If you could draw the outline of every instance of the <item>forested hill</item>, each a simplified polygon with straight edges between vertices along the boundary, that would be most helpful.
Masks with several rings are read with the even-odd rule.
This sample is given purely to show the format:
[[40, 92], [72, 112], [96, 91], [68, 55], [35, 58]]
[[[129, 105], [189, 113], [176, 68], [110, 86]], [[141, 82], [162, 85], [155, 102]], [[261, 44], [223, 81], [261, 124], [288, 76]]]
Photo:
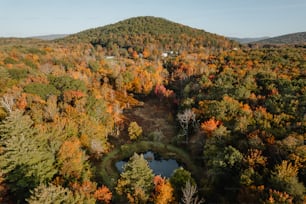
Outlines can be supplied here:
[[299, 33], [294, 33], [270, 38], [267, 39], [254, 42], [254, 43], [265, 44], [278, 44], [295, 45], [306, 45], [306, 32], [297, 32]]
[[139, 52], [143, 51], [144, 49], [148, 49], [153, 52], [164, 50], [183, 51], [187, 50], [191, 52], [199, 50], [206, 47], [213, 48], [228, 48], [238, 46], [238, 43], [237, 43], [219, 35], [209, 33], [202, 30], [196, 29], [161, 18], [145, 16], [147, 17], [137, 17], [124, 20], [117, 23], [83, 31], [69, 36], [60, 40], [63, 42], [88, 42], [94, 44], [94, 45], [99, 44], [103, 47], [109, 48], [107, 50], [133, 49]]

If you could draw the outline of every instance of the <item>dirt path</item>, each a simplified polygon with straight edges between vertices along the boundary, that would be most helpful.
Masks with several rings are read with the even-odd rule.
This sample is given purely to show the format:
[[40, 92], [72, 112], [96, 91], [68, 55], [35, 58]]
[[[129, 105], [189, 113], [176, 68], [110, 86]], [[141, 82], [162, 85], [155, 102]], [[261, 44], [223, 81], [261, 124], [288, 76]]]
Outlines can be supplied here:
[[125, 130], [129, 123], [135, 121], [142, 127], [143, 131], [143, 135], [148, 136], [154, 132], [154, 135], [159, 135], [157, 140], [169, 143], [173, 137], [174, 138], [177, 132], [175, 118], [172, 113], [172, 108], [167, 102], [161, 101], [157, 98], [151, 98], [145, 101], [143, 107], [137, 107], [130, 110], [125, 111], [124, 116], [126, 117], [125, 126]]

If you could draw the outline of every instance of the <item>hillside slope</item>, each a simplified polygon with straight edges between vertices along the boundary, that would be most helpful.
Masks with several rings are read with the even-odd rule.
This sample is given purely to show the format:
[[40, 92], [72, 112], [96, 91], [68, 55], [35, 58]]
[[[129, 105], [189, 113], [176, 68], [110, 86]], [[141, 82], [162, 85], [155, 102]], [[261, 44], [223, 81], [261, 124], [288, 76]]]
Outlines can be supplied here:
[[152, 50], [164, 50], [185, 51], [183, 50], [193, 51], [204, 47], [225, 48], [236, 46], [239, 44], [224, 37], [180, 24], [161, 18], [145, 16], [147, 17], [137, 17], [124, 20], [117, 23], [83, 31], [79, 33], [71, 35], [59, 41], [70, 42], [83, 42], [90, 43], [95, 45], [98, 44], [110, 50], [121, 49], [127, 49], [131, 48], [137, 51], [142, 51], [146, 48]]

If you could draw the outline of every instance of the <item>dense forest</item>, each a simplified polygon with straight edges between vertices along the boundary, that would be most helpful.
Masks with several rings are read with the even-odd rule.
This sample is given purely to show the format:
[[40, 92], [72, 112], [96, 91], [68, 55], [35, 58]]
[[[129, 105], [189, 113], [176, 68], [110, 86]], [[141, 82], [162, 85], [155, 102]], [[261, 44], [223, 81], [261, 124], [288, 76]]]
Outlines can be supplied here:
[[121, 21], [117, 23], [84, 31], [59, 40], [59, 42], [77, 42], [90, 43], [94, 45], [100, 45], [106, 48], [108, 55], [121, 56], [128, 56], [129, 53], [134, 51], [138, 52], [149, 52], [153, 54], [151, 57], [158, 55], [165, 51], [186, 52], [198, 53], [204, 51], [203, 47], [210, 47], [211, 50], [216, 49], [228, 48], [238, 46], [238, 43], [229, 40], [222, 36], [206, 32], [202, 30], [192, 28], [187, 26], [172, 22], [162, 18], [152, 17], [137, 17]]
[[[301, 46], [262, 47], [254, 48], [244, 46], [217, 35], [171, 22], [164, 19], [151, 17], [137, 17], [106, 26], [88, 30], [54, 41], [27, 39], [0, 39], [0, 203], [162, 203], [305, 203], [306, 166], [306, 49]], [[170, 177], [155, 175], [142, 153], [149, 150], [157, 152], [164, 157], [175, 158], [181, 166], [174, 170]], [[126, 158], [126, 163], [121, 173], [115, 168], [115, 162]]]

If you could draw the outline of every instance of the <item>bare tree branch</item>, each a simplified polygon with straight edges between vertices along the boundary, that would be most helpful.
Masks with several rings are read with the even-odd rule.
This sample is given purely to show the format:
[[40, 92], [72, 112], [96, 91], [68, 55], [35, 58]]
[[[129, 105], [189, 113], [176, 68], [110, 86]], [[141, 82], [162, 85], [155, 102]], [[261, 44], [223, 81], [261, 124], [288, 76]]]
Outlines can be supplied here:
[[5, 95], [0, 99], [0, 103], [3, 108], [9, 113], [11, 113], [13, 111], [14, 101], [13, 97], [10, 95]]
[[184, 132], [184, 136], [186, 137], [186, 142], [188, 142], [188, 134], [189, 126], [190, 124], [194, 124], [196, 121], [195, 114], [191, 109], [187, 109], [182, 113], [178, 113], [177, 116], [179, 122], [181, 127], [182, 128]]
[[204, 203], [204, 199], [199, 199], [198, 195], [197, 197], [196, 195], [198, 191], [197, 189], [197, 185], [196, 184], [194, 185], [191, 184], [189, 180], [188, 182], [187, 180], [186, 185], [182, 190], [183, 195], [182, 199], [181, 199], [184, 204], [200, 204]]

